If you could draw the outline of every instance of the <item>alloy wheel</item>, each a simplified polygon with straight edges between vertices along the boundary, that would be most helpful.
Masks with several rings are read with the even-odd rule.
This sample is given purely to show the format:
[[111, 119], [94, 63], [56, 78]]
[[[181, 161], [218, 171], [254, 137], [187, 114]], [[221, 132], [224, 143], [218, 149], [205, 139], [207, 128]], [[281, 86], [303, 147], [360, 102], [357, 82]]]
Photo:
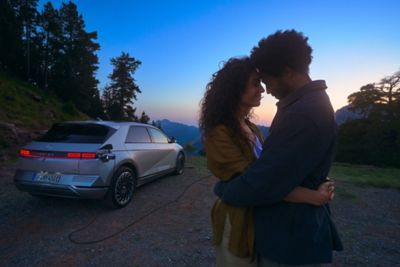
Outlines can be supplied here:
[[115, 186], [114, 195], [115, 201], [119, 204], [117, 205], [123, 206], [127, 204], [131, 199], [133, 195], [135, 185], [134, 183], [134, 179], [135, 179], [132, 173], [128, 171], [123, 171], [118, 177]]

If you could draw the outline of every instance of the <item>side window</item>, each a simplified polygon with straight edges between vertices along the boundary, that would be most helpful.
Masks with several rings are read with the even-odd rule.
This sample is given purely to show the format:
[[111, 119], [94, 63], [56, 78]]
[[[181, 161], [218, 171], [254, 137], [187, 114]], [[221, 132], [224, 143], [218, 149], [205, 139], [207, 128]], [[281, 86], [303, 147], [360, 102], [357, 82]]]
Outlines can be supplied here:
[[153, 143], [169, 143], [169, 141], [167, 137], [160, 131], [156, 129], [152, 128], [148, 128], [150, 134], [152, 139]]
[[151, 143], [151, 140], [148, 132], [145, 127], [143, 127], [131, 126], [128, 132], [125, 143]]

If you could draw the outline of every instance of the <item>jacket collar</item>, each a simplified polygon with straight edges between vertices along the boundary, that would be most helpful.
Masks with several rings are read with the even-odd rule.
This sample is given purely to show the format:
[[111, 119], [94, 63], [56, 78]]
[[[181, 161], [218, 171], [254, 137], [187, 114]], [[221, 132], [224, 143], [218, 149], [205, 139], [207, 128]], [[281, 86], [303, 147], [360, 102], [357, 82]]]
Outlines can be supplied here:
[[279, 101], [276, 105], [277, 105], [278, 109], [281, 109], [290, 105], [298, 100], [305, 95], [313, 91], [325, 90], [327, 88], [326, 84], [324, 80], [314, 80], [316, 81], [311, 81], [311, 82], [296, 90], [284, 98]]

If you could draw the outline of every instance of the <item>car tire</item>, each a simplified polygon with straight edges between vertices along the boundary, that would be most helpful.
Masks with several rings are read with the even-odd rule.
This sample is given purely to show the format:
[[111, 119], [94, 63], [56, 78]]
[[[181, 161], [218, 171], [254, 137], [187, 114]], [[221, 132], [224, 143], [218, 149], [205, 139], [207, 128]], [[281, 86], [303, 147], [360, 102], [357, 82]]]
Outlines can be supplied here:
[[136, 186], [137, 180], [136, 174], [131, 168], [127, 167], [120, 167], [114, 174], [108, 191], [106, 197], [106, 204], [110, 207], [117, 208], [121, 208], [127, 205], [132, 200]]
[[176, 165], [175, 170], [173, 173], [175, 175], [182, 175], [184, 173], [185, 157], [183, 153], [181, 152], [180, 152], [177, 157], [176, 161]]

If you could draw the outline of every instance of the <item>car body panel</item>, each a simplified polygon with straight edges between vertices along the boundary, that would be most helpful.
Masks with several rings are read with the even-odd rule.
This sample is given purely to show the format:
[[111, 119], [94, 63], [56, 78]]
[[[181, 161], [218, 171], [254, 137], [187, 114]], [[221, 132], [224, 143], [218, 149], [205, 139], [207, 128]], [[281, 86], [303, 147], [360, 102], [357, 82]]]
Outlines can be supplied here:
[[171, 157], [176, 158], [176, 150], [173, 146], [173, 144], [165, 144], [165, 146], [160, 146], [157, 144], [150, 143], [148, 144], [125, 144], [126, 148], [127, 157], [132, 159], [140, 167], [137, 171], [138, 177], [141, 177], [150, 175], [170, 169], [174, 167], [174, 159]]

